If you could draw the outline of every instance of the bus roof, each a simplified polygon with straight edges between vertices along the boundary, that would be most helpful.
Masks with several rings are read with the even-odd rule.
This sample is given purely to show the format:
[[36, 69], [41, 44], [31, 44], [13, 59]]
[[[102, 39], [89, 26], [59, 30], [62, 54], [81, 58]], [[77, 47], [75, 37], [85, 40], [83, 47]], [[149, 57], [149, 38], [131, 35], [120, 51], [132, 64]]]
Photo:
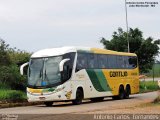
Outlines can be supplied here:
[[90, 53], [105, 54], [110, 54], [119, 55], [132, 56], [136, 56], [136, 54], [132, 53], [120, 52], [109, 50], [99, 48], [83, 47], [78, 47], [75, 46], [71, 47], [63, 47], [55, 48], [51, 48], [40, 50], [32, 54], [31, 58], [45, 57], [54, 56], [62, 55], [66, 53], [73, 52], [79, 52]]

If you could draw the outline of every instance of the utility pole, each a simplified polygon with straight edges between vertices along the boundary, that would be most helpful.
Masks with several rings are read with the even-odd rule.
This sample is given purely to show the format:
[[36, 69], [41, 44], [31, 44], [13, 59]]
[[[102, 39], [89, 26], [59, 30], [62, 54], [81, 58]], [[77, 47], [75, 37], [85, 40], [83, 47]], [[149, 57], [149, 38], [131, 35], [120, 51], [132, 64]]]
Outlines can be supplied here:
[[126, 37], [128, 44], [128, 52], [130, 52], [130, 49], [128, 36], [128, 20], [127, 7], [126, 0], [125, 1], [125, 8], [126, 18], [126, 22], [127, 34], [127, 39]]
[[155, 61], [152, 67], [153, 71], [153, 83], [154, 81], [154, 77], [155, 79], [154, 74], [154, 69]]

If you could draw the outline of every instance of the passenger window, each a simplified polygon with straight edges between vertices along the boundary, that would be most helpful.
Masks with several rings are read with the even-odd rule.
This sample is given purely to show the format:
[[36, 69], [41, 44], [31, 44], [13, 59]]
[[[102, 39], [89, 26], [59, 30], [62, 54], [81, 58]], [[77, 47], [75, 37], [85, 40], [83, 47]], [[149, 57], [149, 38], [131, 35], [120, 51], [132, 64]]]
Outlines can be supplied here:
[[107, 67], [107, 55], [100, 54], [99, 56], [98, 54], [98, 64], [100, 69], [108, 68]]
[[117, 56], [117, 68], [121, 69], [125, 68], [124, 61], [124, 60], [123, 56]]
[[133, 56], [130, 56], [129, 59], [128, 58], [130, 68], [134, 68], [137, 67], [137, 57]]
[[65, 81], [69, 79], [70, 79], [70, 78], [72, 74], [73, 66], [75, 55], [75, 53], [68, 53], [63, 55], [63, 59], [69, 58], [70, 60], [65, 63], [64, 65], [63, 78], [62, 76], [63, 81]]
[[107, 55], [109, 56], [108, 59], [108, 68], [112, 69], [117, 68], [117, 63], [116, 56], [114, 55]]
[[98, 68], [97, 63], [97, 55], [93, 54], [87, 54], [88, 56], [88, 62], [89, 60], [88, 65], [89, 70], [90, 69], [94, 69]]
[[123, 56], [124, 62], [124, 68], [127, 69], [129, 68], [128, 57], [129, 56]]
[[87, 67], [88, 60], [87, 59], [87, 55], [84, 53], [78, 53], [76, 67], [76, 71], [78, 71], [82, 69], [86, 69]]

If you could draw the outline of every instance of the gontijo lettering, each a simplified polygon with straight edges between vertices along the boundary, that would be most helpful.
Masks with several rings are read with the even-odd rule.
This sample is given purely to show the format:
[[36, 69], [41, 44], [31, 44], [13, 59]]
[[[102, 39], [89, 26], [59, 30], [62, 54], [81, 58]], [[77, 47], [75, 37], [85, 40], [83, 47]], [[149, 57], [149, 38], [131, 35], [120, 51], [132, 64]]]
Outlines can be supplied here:
[[110, 77], [124, 77], [128, 76], [128, 75], [127, 71], [110, 71]]

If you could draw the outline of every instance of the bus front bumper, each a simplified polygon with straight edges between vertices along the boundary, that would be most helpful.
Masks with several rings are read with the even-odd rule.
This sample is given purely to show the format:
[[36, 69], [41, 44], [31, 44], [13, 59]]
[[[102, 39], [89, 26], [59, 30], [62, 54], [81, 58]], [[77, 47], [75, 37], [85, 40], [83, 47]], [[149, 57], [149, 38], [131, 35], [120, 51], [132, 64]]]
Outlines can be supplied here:
[[27, 92], [27, 94], [28, 102], [32, 102], [43, 101], [62, 101], [69, 100], [63, 91], [61, 91], [54, 93], [40, 94], [36, 94]]

